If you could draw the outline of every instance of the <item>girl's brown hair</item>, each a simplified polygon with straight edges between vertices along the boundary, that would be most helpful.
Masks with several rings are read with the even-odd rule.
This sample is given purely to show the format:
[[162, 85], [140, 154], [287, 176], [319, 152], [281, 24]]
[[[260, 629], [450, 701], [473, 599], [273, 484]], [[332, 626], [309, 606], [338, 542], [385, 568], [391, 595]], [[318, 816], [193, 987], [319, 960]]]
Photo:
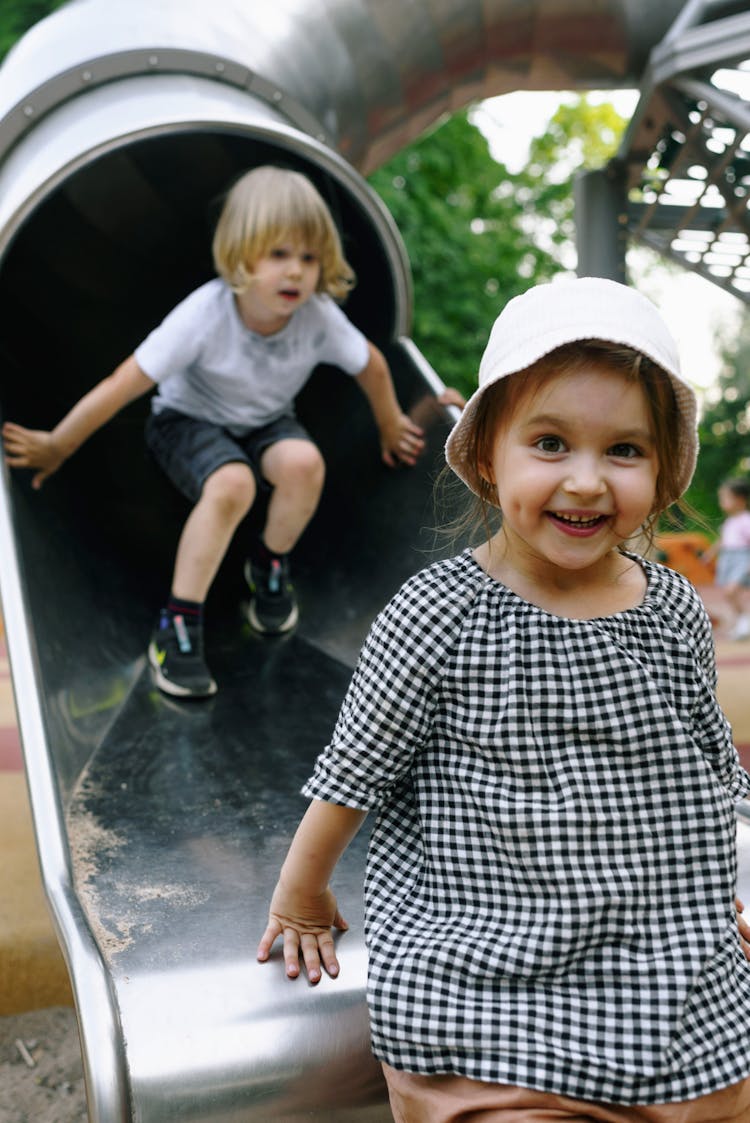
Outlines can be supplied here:
[[225, 201], [214, 235], [212, 248], [215, 269], [236, 294], [245, 291], [252, 285], [254, 264], [274, 247], [288, 240], [301, 243], [319, 258], [320, 270], [317, 291], [327, 293], [335, 299], [343, 299], [355, 284], [355, 275], [344, 256], [339, 235], [328, 207], [310, 180], [301, 173], [268, 165], [257, 167], [246, 173], [233, 185]]

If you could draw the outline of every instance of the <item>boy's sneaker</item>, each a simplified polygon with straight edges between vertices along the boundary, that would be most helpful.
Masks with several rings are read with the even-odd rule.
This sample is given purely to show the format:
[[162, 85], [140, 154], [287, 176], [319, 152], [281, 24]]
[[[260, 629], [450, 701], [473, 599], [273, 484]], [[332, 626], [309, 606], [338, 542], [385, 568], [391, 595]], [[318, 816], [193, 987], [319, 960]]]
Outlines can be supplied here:
[[299, 614], [295, 593], [289, 578], [289, 565], [286, 557], [272, 559], [268, 568], [250, 559], [246, 562], [244, 572], [251, 594], [251, 598], [248, 610], [248, 620], [253, 629], [263, 634], [279, 634], [291, 630], [297, 623]]
[[217, 687], [204, 660], [202, 626], [188, 623], [183, 615], [162, 613], [157, 627], [152, 636], [148, 651], [149, 661], [154, 673], [156, 684], [163, 692], [176, 697], [206, 697], [216, 693]]

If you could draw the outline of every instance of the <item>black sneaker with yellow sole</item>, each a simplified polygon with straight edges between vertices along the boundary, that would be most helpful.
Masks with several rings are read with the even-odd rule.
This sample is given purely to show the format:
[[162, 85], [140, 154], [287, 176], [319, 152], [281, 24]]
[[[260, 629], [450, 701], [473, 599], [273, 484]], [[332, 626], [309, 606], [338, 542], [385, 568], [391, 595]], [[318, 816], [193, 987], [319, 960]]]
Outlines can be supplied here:
[[148, 655], [156, 684], [161, 691], [174, 697], [187, 698], [207, 697], [216, 693], [217, 687], [205, 662], [203, 654], [203, 634], [201, 625], [189, 622], [180, 614], [171, 615], [163, 611], [152, 637], [148, 650]]
[[288, 558], [282, 557], [272, 558], [267, 568], [252, 560], [246, 562], [244, 572], [250, 591], [251, 596], [248, 612], [248, 619], [251, 626], [257, 632], [268, 635], [284, 633], [294, 628], [297, 623], [299, 614], [297, 602], [293, 586], [290, 581]]

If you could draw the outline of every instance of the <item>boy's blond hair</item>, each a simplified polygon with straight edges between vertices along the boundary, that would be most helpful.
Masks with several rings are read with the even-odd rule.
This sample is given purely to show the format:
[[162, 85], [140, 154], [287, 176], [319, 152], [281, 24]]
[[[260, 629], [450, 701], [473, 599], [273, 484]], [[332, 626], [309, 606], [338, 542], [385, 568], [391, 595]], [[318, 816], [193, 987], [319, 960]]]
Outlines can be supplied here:
[[215, 269], [236, 294], [242, 293], [252, 285], [254, 264], [275, 246], [290, 240], [301, 243], [319, 258], [321, 271], [316, 291], [327, 293], [337, 300], [345, 297], [355, 283], [355, 275], [344, 256], [339, 236], [328, 207], [310, 180], [300, 173], [268, 165], [257, 167], [246, 173], [233, 185], [225, 201], [215, 232], [212, 247]]

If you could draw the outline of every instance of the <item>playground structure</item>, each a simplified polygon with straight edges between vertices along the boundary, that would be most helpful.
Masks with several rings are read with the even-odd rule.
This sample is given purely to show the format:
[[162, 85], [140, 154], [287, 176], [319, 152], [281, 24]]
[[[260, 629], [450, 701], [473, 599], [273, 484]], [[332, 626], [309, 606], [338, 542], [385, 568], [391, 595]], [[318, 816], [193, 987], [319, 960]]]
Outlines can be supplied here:
[[[91, 440], [39, 494], [5, 471], [0, 489], [0, 591], [44, 885], [74, 986], [92, 1123], [319, 1120], [368, 1123], [388, 1119], [383, 1086], [368, 1046], [360, 899], [365, 839], [349, 851], [337, 876], [337, 896], [353, 928], [340, 942], [341, 978], [312, 989], [285, 981], [279, 960], [262, 968], [252, 959], [275, 876], [301, 807], [297, 792], [330, 730], [366, 627], [386, 598], [430, 556], [431, 490], [451, 416], [434, 398], [442, 384], [409, 338], [411, 299], [408, 261], [393, 222], [363, 177], [445, 113], [478, 98], [519, 89], [620, 88], [644, 84], [644, 96], [618, 161], [579, 183], [580, 272], [620, 275], [626, 231], [682, 235], [657, 246], [746, 298], [744, 248], [741, 104], [725, 107], [710, 78], [722, 49], [729, 66], [750, 55], [750, 20], [742, 4], [569, 0], [481, 3], [477, 0], [278, 0], [273, 6], [234, 0], [75, 0], [27, 33], [0, 69], [0, 289], [5, 315], [0, 415], [38, 426], [52, 425], [82, 392], [109, 371], [185, 293], [210, 276], [210, 228], [221, 192], [236, 173], [259, 162], [282, 161], [309, 174], [332, 206], [360, 283], [346, 307], [349, 315], [388, 355], [402, 404], [427, 428], [428, 451], [416, 470], [390, 474], [379, 462], [375, 431], [356, 389], [331, 370], [319, 370], [301, 397], [298, 410], [325, 453], [329, 478], [320, 511], [299, 547], [296, 579], [304, 612], [296, 635], [270, 643], [253, 640], [241, 620], [240, 556], [231, 551], [210, 602], [207, 644], [222, 691], [215, 699], [189, 707], [165, 700], [152, 685], [143, 654], [185, 509], [141, 451], [145, 403], [136, 403]], [[677, 214], [666, 190], [631, 202], [626, 191], [671, 138], [671, 172], [679, 169], [676, 133], [689, 139], [690, 179], [713, 189]], [[694, 66], [684, 44], [709, 43]]]

